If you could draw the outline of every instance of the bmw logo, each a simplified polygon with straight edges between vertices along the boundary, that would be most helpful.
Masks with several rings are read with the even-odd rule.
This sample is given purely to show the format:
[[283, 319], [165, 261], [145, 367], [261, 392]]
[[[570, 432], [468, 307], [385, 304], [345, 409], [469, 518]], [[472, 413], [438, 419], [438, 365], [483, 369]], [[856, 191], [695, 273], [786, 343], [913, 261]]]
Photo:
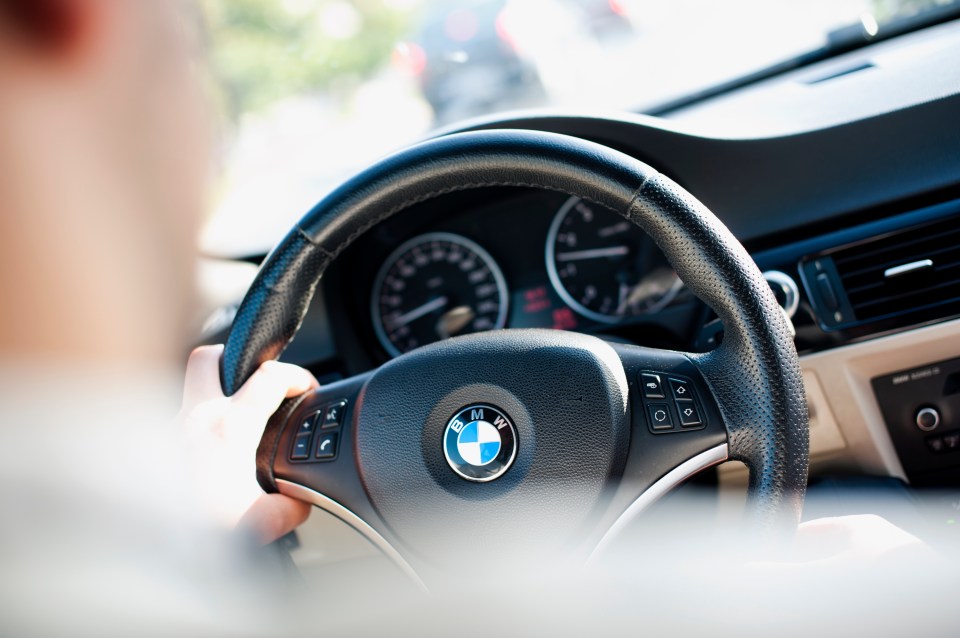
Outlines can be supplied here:
[[463, 478], [471, 481], [482, 482], [492, 481], [506, 472], [514, 461], [517, 450], [517, 435], [513, 424], [507, 415], [495, 407], [485, 404], [477, 404], [464, 407], [450, 419], [445, 430], [443, 446], [446, 459], [453, 471]]

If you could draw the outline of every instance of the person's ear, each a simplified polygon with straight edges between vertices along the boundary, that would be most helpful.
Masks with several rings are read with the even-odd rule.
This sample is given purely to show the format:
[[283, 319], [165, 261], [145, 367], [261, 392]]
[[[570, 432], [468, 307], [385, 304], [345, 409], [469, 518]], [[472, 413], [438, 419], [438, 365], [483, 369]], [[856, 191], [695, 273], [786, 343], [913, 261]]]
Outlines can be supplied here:
[[69, 58], [81, 52], [91, 40], [110, 3], [102, 0], [0, 0], [0, 24], [4, 27], [5, 37], [12, 38], [35, 53], [57, 58]]

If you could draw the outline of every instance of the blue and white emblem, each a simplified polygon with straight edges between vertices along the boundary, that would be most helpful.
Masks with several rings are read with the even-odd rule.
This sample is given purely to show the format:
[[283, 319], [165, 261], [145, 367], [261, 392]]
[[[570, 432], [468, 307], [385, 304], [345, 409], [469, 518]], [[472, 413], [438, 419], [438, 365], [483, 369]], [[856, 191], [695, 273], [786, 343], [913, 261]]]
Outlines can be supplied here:
[[497, 408], [486, 404], [466, 406], [451, 418], [444, 433], [444, 451], [447, 462], [458, 475], [470, 481], [483, 482], [494, 480], [507, 471], [515, 458], [517, 449], [517, 438], [515, 429], [507, 415]]

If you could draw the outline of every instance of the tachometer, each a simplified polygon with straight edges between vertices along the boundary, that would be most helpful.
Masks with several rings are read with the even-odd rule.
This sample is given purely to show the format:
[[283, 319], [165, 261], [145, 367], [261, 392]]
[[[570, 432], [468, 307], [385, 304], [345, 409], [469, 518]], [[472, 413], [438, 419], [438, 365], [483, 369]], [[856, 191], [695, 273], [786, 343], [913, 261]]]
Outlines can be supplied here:
[[635, 225], [609, 209], [591, 204], [573, 196], [557, 212], [551, 225], [546, 242], [546, 263], [550, 279], [557, 292], [569, 306], [582, 315], [599, 322], [616, 323], [625, 317], [658, 311], [670, 303], [682, 287], [682, 283], [654, 242]]
[[397, 356], [423, 345], [453, 336], [503, 328], [506, 322], [508, 302], [507, 289], [502, 272], [491, 256], [477, 244], [461, 236], [448, 233], [428, 233], [409, 240], [398, 248], [387, 258], [376, 277], [372, 293], [371, 308], [374, 328], [381, 343], [390, 355]]

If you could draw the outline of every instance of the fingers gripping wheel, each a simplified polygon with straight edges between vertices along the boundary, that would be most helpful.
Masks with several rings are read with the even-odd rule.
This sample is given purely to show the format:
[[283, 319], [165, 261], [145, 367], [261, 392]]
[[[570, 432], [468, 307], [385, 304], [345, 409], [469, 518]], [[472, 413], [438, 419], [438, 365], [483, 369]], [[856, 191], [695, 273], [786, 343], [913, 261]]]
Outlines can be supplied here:
[[[293, 467], [345, 468], [352, 476], [335, 478], [328, 469], [310, 487], [320, 492], [349, 484], [340, 497], [383, 523], [383, 528], [400, 536], [407, 523], [396, 516], [398, 495], [384, 487], [402, 462], [411, 461], [420, 474], [405, 477], [424, 489], [407, 493], [437, 506], [449, 494], [475, 504], [519, 493], [527, 484], [565, 486], [574, 483], [585, 490], [584, 513], [559, 522], [573, 530], [609, 509], [601, 484], [630, 476], [637, 440], [680, 467], [698, 450], [726, 439], [730, 457], [744, 462], [750, 470], [751, 512], [761, 528], [796, 526], [808, 473], [807, 414], [797, 355], [778, 305], [756, 266], [735, 238], [705, 207], [676, 184], [635, 159], [599, 145], [560, 135], [522, 131], [485, 131], [448, 136], [417, 145], [383, 161], [344, 184], [309, 212], [267, 259], [238, 312], [221, 364], [225, 392], [233, 393], [263, 361], [279, 356], [298, 328], [321, 275], [332, 260], [366, 230], [415, 203], [458, 190], [495, 186], [537, 187], [571, 194], [620, 212], [654, 239], [689, 289], [714, 309], [725, 324], [726, 338], [719, 349], [706, 355], [685, 355], [609, 345], [581, 334], [506, 331], [453, 339], [401, 356], [372, 374], [343, 382], [344, 386], [286, 403], [274, 418], [259, 449], [258, 468], [262, 485], [272, 490], [295, 473], [303, 481], [309, 477]], [[443, 458], [443, 430], [462, 409], [485, 402], [495, 408], [516, 427], [517, 456], [501, 477], [487, 483], [447, 479], [454, 474]], [[346, 420], [336, 431], [335, 444], [319, 428], [296, 443], [304, 405], [313, 408], [346, 398]], [[551, 449], [548, 423], [583, 442], [587, 460], [572, 464], [541, 456]], [[493, 451], [498, 437], [493, 421], [475, 418], [466, 438]], [[643, 373], [659, 377], [664, 399], [642, 393]], [[467, 362], [475, 374], [429, 375], [430, 369], [457, 370]], [[568, 417], [585, 400], [590, 404], [581, 421]], [[331, 457], [317, 457], [318, 446], [337, 449]], [[671, 379], [686, 389], [675, 391]]]

